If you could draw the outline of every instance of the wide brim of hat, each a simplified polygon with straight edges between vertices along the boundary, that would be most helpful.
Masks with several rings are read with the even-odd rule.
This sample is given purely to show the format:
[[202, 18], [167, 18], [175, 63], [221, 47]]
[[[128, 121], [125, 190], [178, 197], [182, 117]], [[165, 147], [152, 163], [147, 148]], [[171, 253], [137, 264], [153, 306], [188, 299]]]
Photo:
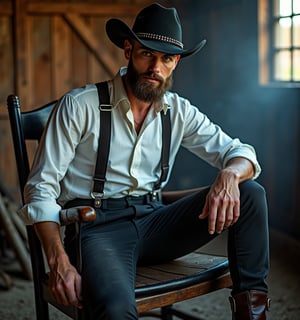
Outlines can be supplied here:
[[156, 40], [152, 40], [142, 39], [137, 36], [130, 28], [127, 24], [122, 21], [114, 18], [109, 20], [106, 24], [106, 31], [109, 38], [112, 42], [120, 48], [124, 49], [124, 39], [133, 39], [137, 41], [147, 48], [156, 51], [161, 52], [172, 55], [181, 55], [182, 58], [193, 55], [199, 52], [203, 48], [207, 41], [204, 39], [198, 44], [191, 49], [185, 50], [175, 45]]

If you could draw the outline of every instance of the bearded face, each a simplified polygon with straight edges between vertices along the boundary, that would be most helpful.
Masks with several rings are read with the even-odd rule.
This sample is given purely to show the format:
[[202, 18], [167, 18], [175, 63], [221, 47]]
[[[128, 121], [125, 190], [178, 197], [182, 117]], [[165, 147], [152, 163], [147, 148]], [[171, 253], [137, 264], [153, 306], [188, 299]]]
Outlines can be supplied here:
[[[172, 87], [173, 81], [173, 73], [165, 80], [161, 77], [153, 72], [152, 71], [144, 73], [138, 73], [134, 66], [132, 61], [132, 57], [131, 57], [128, 64], [127, 73], [127, 82], [131, 89], [135, 97], [145, 102], [155, 102], [161, 100], [166, 91]], [[150, 78], [159, 82], [158, 86], [153, 83], [145, 80], [146, 78]]]

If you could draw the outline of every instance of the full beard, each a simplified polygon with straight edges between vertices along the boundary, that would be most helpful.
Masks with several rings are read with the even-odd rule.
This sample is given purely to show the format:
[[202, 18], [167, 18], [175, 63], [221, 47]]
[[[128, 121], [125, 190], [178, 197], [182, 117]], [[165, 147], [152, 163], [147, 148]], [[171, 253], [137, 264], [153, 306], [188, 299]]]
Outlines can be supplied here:
[[[155, 102], [161, 100], [166, 91], [172, 87], [173, 82], [173, 78], [172, 73], [165, 81], [163, 78], [152, 72], [142, 73], [144, 74], [139, 74], [133, 65], [132, 60], [130, 60], [128, 65], [126, 77], [127, 78], [127, 82], [131, 89], [135, 97], [145, 102]], [[156, 87], [151, 83], [144, 81], [145, 76], [159, 81], [159, 85]]]

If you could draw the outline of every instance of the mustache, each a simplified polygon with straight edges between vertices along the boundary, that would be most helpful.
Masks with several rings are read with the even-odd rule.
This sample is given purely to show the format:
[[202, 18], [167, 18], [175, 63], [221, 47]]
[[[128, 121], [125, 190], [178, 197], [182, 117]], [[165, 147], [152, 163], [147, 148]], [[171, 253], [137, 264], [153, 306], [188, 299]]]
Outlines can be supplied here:
[[148, 72], [141, 74], [140, 77], [145, 77], [160, 81], [161, 82], [165, 81], [164, 80], [162, 77], [152, 72]]

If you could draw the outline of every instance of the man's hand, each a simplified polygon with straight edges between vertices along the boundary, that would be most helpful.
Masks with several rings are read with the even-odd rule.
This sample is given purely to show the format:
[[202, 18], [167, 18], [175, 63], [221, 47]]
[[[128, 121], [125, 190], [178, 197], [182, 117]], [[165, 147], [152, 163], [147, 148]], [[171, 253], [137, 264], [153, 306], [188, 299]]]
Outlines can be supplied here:
[[65, 254], [65, 256], [61, 256], [55, 261], [51, 260], [49, 283], [49, 287], [55, 300], [59, 303], [65, 305], [73, 305], [78, 308], [82, 308], [81, 282], [81, 277], [76, 270], [70, 263], [68, 258]]
[[251, 162], [243, 158], [235, 158], [229, 161], [228, 165], [225, 169], [221, 170], [210, 190], [206, 198], [206, 201], [202, 212], [199, 216], [200, 219], [208, 218], [208, 232], [211, 234], [220, 233], [225, 229], [234, 224], [238, 219], [240, 215], [240, 200], [239, 183], [252, 177], [254, 173], [254, 170]]
[[34, 225], [35, 229], [44, 248], [50, 270], [49, 287], [57, 303], [65, 305], [74, 305], [75, 307], [82, 308], [81, 277], [78, 273], [75, 267], [71, 264], [62, 244], [59, 227], [55, 222], [41, 222]]
[[215, 182], [212, 186], [206, 198], [205, 205], [202, 212], [199, 217], [201, 219], [208, 218], [208, 231], [210, 234], [219, 233], [233, 224], [238, 220], [240, 212], [240, 203], [239, 196], [238, 179], [234, 175], [229, 173], [221, 172], [218, 176]]

